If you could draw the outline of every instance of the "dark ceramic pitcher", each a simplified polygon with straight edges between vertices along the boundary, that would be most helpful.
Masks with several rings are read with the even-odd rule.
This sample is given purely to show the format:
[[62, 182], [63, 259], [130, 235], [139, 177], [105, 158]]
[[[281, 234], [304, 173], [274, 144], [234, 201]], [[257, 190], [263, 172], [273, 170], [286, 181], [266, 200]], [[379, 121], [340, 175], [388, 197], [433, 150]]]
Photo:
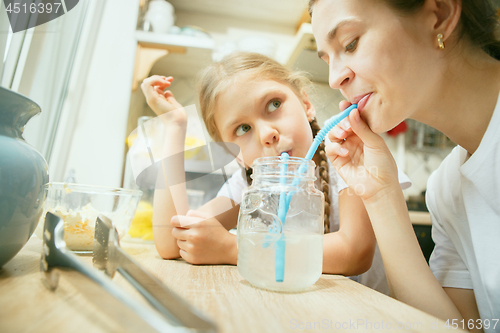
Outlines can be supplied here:
[[35, 229], [42, 214], [46, 196], [45, 186], [49, 181], [47, 163], [39, 152], [27, 144], [22, 136], [24, 127], [29, 119], [41, 112], [40, 107], [29, 99], [13, 91], [0, 87], [0, 268], [8, 261], [16, 255], [27, 242]]

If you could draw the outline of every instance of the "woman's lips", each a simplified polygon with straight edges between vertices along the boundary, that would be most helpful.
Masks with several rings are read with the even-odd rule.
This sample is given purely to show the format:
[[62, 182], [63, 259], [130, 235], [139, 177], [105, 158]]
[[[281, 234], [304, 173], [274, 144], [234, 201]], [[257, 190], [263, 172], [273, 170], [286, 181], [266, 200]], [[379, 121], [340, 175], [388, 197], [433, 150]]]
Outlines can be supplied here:
[[372, 94], [373, 93], [370, 93], [366, 95], [357, 103], [358, 105], [358, 107], [357, 108], [359, 112], [362, 112], [369, 99]]

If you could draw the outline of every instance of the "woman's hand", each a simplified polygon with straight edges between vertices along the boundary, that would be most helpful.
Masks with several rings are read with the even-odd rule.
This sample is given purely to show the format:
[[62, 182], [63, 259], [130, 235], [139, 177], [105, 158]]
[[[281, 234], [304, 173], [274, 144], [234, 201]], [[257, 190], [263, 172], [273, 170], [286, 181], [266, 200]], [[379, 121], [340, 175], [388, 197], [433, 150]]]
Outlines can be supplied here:
[[187, 117], [182, 105], [179, 104], [170, 90], [164, 90], [170, 86], [173, 80], [173, 77], [167, 77], [154, 75], [142, 81], [141, 88], [146, 98], [146, 102], [157, 115], [161, 117], [164, 123], [170, 123], [174, 122], [184, 124], [187, 122]]
[[236, 236], [230, 234], [218, 220], [212, 217], [208, 213], [190, 210], [186, 216], [177, 215], [172, 218], [171, 223], [174, 228], [172, 232], [173, 237], [177, 239], [177, 244], [180, 250], [180, 256], [188, 262], [195, 265], [202, 264], [229, 264], [236, 265], [237, 259]]
[[[352, 190], [365, 201], [368, 200], [375, 200], [381, 195], [389, 191], [396, 189], [400, 190], [398, 178], [398, 172], [396, 164], [383, 138], [373, 132], [361, 117], [359, 111], [356, 109], [350, 112], [349, 117], [345, 119], [338, 125], [333, 128], [329, 133], [329, 138], [332, 143], [327, 145], [325, 151], [336, 170]], [[346, 101], [340, 102], [340, 109], [344, 110], [351, 104]]]

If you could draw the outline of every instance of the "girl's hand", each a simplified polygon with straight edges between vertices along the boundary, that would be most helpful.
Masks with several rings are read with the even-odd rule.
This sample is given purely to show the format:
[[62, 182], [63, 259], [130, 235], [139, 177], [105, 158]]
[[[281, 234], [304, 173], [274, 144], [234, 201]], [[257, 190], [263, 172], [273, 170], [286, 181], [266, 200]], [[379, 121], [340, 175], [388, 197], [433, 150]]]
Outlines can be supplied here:
[[147, 103], [156, 114], [162, 118], [162, 121], [169, 123], [174, 122], [185, 124], [187, 120], [186, 113], [181, 105], [176, 100], [170, 90], [164, 90], [170, 86], [173, 80], [173, 77], [167, 77], [154, 75], [142, 81], [141, 88], [146, 98]]
[[[398, 172], [396, 164], [383, 138], [373, 132], [361, 117], [359, 111], [356, 109], [350, 112], [349, 117], [345, 119], [338, 125], [329, 132], [329, 137], [332, 143], [327, 145], [325, 151], [336, 170], [352, 190], [365, 201], [370, 200], [376, 200], [379, 196], [383, 195], [388, 191], [396, 189], [400, 190], [398, 178]], [[340, 109], [344, 110], [351, 104], [346, 101], [340, 102]]]
[[204, 264], [231, 264], [236, 265], [237, 260], [236, 237], [228, 232], [220, 222], [205, 212], [189, 210], [186, 216], [177, 215], [172, 217], [171, 223], [174, 228], [172, 232], [173, 237], [177, 239], [177, 244], [180, 250], [180, 256], [188, 262], [195, 265]]

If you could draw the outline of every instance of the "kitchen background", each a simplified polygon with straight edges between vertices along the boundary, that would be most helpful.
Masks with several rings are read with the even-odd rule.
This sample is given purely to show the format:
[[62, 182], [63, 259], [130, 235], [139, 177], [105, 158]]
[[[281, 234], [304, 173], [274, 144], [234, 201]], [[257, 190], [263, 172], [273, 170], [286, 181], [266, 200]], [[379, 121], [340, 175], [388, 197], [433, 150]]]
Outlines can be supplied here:
[[[129, 145], [133, 142], [138, 121], [141, 117], [154, 115], [147, 105], [139, 86], [144, 77], [154, 74], [175, 76], [175, 81], [171, 89], [182, 105], [197, 104], [194, 79], [197, 72], [206, 65], [233, 50], [245, 50], [261, 52], [292, 68], [308, 72], [314, 84], [310, 94], [316, 107], [320, 124], [339, 111], [338, 104], [343, 98], [340, 93], [328, 87], [328, 66], [317, 57], [306, 7], [307, 0], [169, 0], [82, 0], [75, 9], [58, 19], [28, 30], [14, 34], [10, 33], [5, 7], [0, 13], [0, 53], [3, 57], [3, 65], [0, 69], [0, 84], [31, 98], [41, 106], [42, 113], [28, 123], [24, 133], [26, 140], [44, 155], [49, 164], [50, 181], [75, 181], [80, 183], [119, 187], [130, 187], [131, 173], [126, 157]], [[413, 186], [404, 192], [411, 210], [425, 210], [423, 199], [427, 179], [453, 147], [453, 143], [436, 130], [414, 121], [407, 121], [384, 136], [399, 166], [412, 180]], [[220, 171], [204, 176], [209, 170], [199, 157], [187, 157], [188, 179], [198, 178], [189, 184], [191, 188], [203, 191], [198, 193], [206, 200], [213, 196], [223, 180]], [[208, 136], [197, 119], [192, 119], [186, 146], [191, 148], [204, 144]], [[233, 163], [226, 168], [229, 174], [238, 168]], [[421, 222], [429, 221], [426, 215]]]

